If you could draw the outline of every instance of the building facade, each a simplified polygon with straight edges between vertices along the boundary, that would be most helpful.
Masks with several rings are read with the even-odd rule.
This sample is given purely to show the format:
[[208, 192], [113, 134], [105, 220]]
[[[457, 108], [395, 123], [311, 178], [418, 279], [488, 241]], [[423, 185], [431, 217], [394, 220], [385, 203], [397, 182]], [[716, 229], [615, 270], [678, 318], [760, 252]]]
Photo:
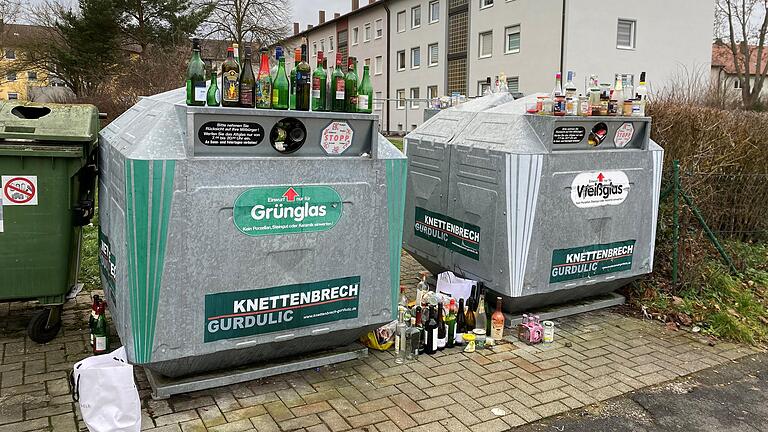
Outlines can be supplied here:
[[423, 122], [423, 111], [431, 99], [456, 93], [472, 97], [481, 96], [489, 81], [504, 73], [511, 92], [527, 94], [552, 90], [556, 71], [575, 70], [577, 87], [584, 88], [589, 74], [597, 74], [602, 82], [612, 83], [615, 73], [632, 74], [636, 85], [641, 71], [647, 71], [651, 92], [676, 83], [681, 75], [699, 71], [710, 73], [714, 5], [702, 0], [650, 0], [641, 4], [627, 0], [371, 0], [361, 7], [358, 0], [352, 0], [352, 12], [325, 21], [325, 11], [320, 11], [318, 24], [301, 31], [294, 24], [294, 35], [284, 41], [284, 46], [295, 47], [306, 41], [312, 54], [321, 49], [331, 58], [341, 51], [344, 64], [348, 55], [357, 57], [360, 64], [369, 63], [383, 132], [405, 133]]
[[45, 71], [35, 69], [21, 68], [16, 66], [23, 64], [24, 53], [22, 48], [23, 44], [32, 38], [44, 38], [46, 33], [40, 26], [13, 24], [8, 23], [0, 25], [0, 37], [0, 100], [46, 100], [54, 95], [60, 95], [64, 85], [58, 80], [50, 80]]

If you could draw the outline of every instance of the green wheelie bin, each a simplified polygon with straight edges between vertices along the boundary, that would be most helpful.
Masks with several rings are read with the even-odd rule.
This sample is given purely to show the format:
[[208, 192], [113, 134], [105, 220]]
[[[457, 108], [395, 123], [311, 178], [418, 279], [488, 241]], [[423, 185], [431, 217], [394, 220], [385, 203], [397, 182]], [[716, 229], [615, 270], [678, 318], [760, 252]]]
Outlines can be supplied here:
[[36, 300], [46, 307], [34, 316], [28, 326], [28, 333], [31, 339], [39, 343], [48, 342], [56, 336], [61, 326], [61, 309], [69, 290], [76, 286], [80, 261], [81, 227], [89, 224], [94, 212], [94, 204], [99, 116], [96, 106], [88, 105], [41, 104], [26, 102], [0, 102], [0, 260], [0, 301]]

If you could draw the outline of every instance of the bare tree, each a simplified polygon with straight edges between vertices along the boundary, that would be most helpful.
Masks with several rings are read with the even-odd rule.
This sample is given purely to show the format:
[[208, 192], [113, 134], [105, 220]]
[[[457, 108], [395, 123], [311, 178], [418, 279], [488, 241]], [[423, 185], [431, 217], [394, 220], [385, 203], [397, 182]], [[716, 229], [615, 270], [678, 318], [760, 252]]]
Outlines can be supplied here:
[[766, 45], [768, 33], [768, 0], [717, 0], [716, 21], [716, 35], [726, 40], [731, 53], [738, 80], [740, 81], [742, 101], [745, 109], [754, 109], [760, 102], [760, 97], [768, 71], [768, 54]]
[[291, 14], [290, 3], [286, 0], [218, 0], [208, 22], [208, 35], [234, 41], [241, 45], [246, 44], [268, 45], [283, 39], [288, 33], [288, 24]]
[[[21, 13], [22, 7], [20, 0], [0, 0], [0, 47], [5, 47], [7, 41], [8, 23], [12, 23], [16, 21]], [[0, 51], [0, 61], [5, 57], [5, 50]]]

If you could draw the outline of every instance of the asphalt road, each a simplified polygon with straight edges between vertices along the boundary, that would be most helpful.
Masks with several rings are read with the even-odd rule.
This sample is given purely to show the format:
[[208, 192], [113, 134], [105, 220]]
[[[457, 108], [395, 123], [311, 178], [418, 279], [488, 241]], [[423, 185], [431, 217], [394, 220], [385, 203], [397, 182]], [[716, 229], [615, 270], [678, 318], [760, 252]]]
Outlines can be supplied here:
[[768, 354], [763, 353], [745, 358], [724, 366], [715, 367], [685, 378], [618, 397], [594, 406], [569, 412], [560, 416], [517, 428], [515, 432], [600, 432], [604, 431], [639, 432], [663, 431], [708, 432], [743, 432], [768, 431]]

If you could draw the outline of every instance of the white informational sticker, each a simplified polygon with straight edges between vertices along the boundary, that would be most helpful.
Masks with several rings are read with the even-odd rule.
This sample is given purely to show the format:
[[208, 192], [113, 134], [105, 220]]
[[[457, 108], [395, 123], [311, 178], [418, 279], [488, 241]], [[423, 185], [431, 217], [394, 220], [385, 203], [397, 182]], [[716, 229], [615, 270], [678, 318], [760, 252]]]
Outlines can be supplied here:
[[611, 205], [618, 205], [623, 203], [627, 197], [630, 191], [630, 183], [627, 175], [622, 171], [600, 171], [598, 172], [586, 172], [576, 175], [571, 186], [571, 200], [578, 208], [590, 208]]
[[1, 195], [0, 197], [0, 233], [4, 232], [3, 212], [3, 200]]
[[14, 176], [1, 176], [2, 196], [4, 206], [25, 205], [38, 205], [38, 195], [37, 176], [28, 176], [24, 175]]
[[617, 148], [621, 148], [625, 147], [632, 139], [635, 131], [632, 123], [623, 123], [621, 127], [618, 128], [614, 137], [614, 142]]
[[341, 154], [345, 151], [352, 145], [353, 135], [353, 129], [345, 122], [332, 122], [322, 131], [321, 138], [321, 146], [327, 154], [337, 155]]

